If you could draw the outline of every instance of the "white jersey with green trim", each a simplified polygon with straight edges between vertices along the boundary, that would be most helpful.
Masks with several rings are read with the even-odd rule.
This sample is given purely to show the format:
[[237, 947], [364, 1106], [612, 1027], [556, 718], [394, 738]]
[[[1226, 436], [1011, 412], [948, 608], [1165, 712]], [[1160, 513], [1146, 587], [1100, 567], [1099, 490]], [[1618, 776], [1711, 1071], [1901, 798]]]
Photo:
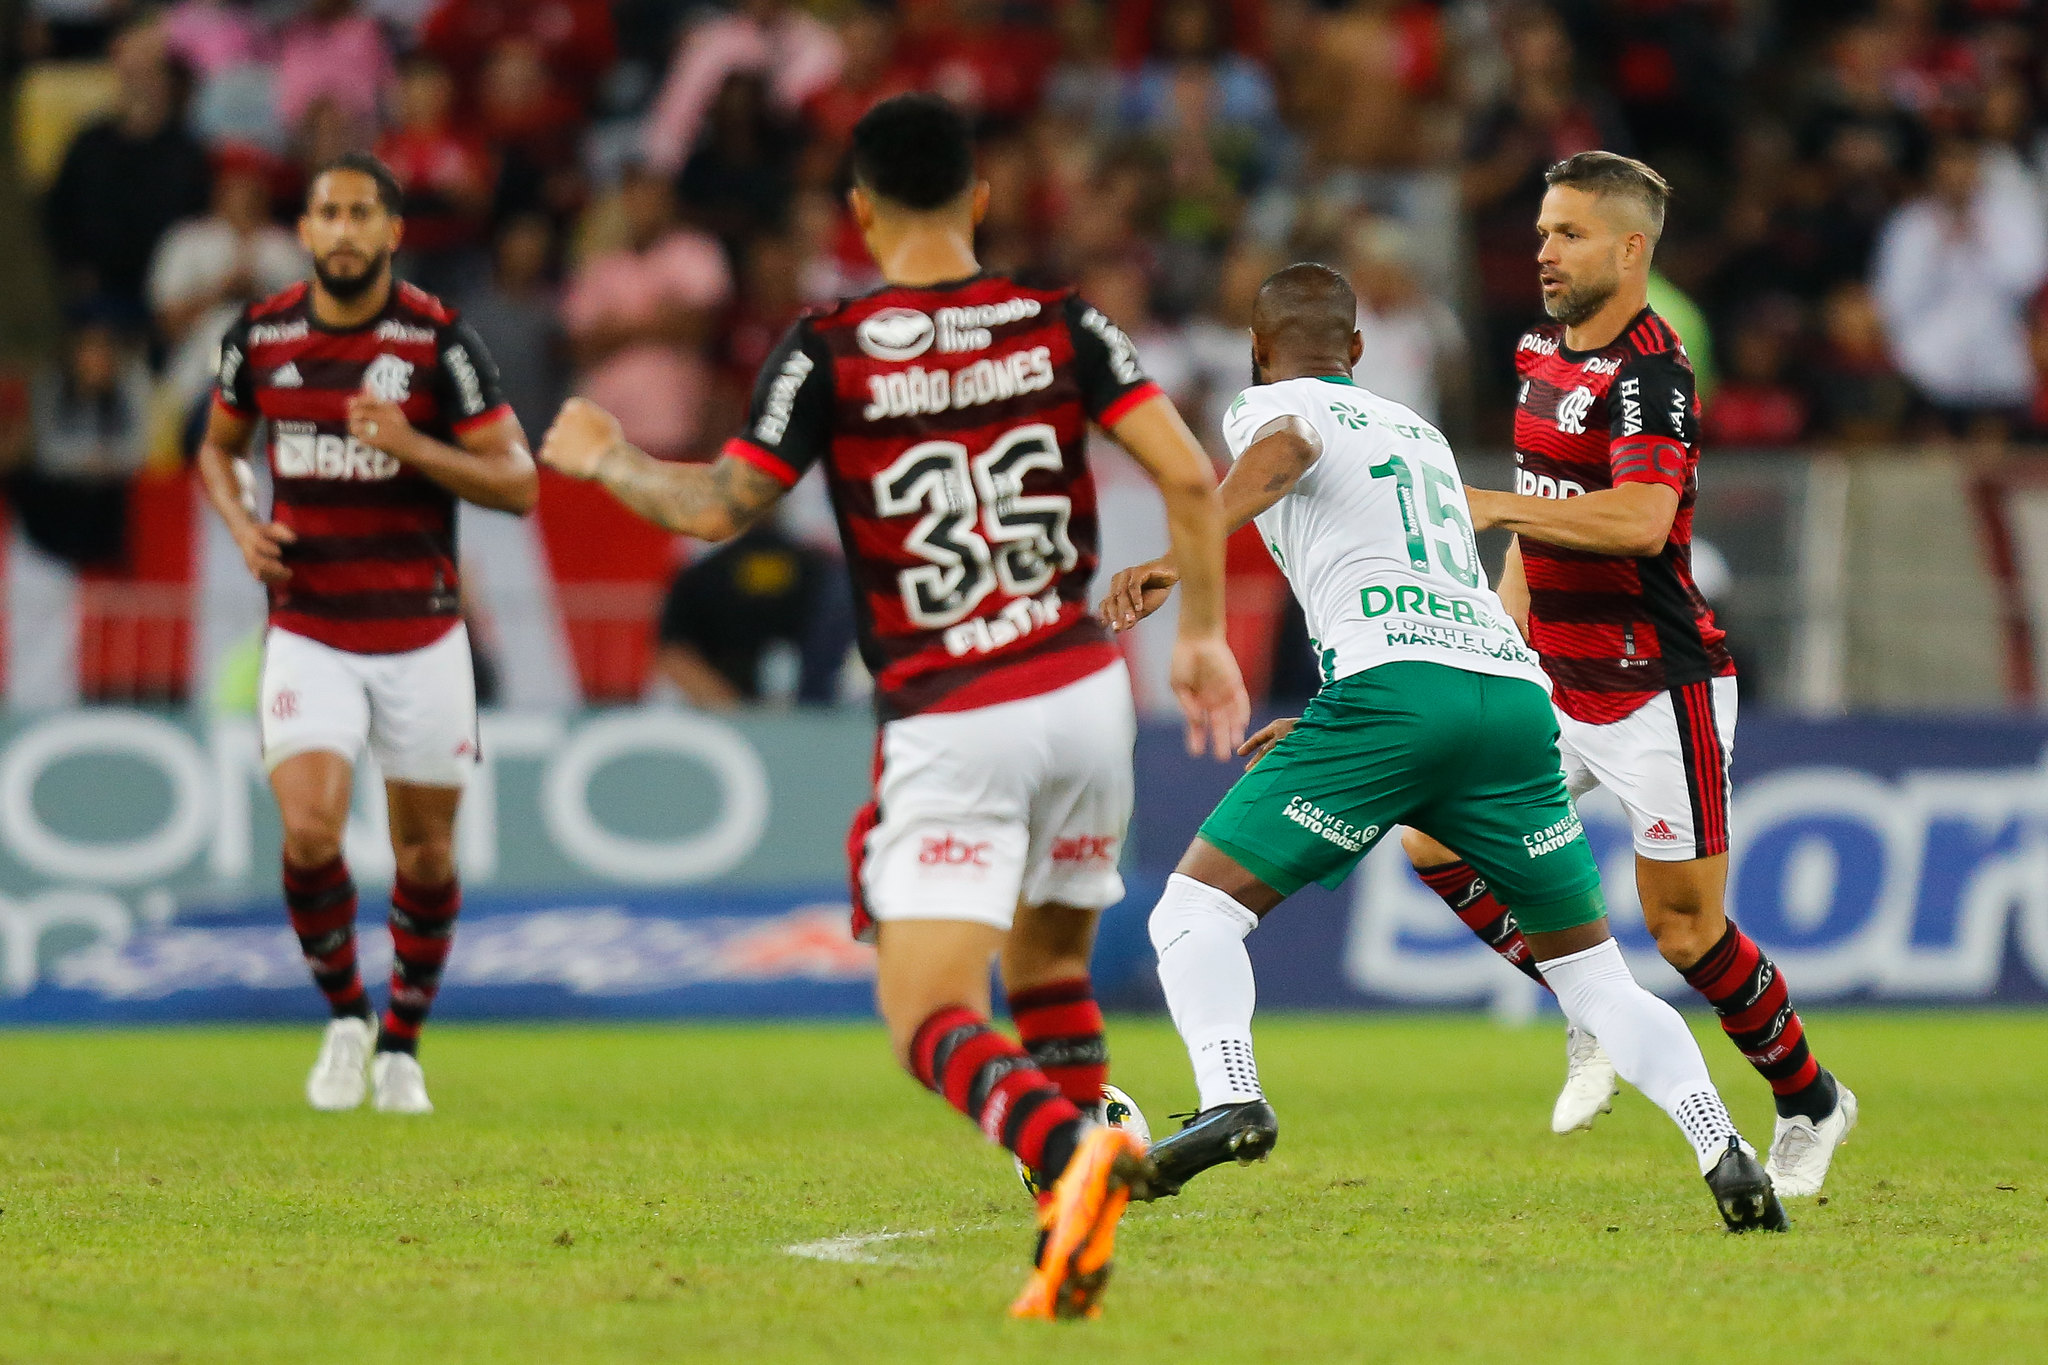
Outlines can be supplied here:
[[1232, 460], [1239, 459], [1266, 425], [1283, 416], [1301, 417], [1321, 436], [1322, 453], [1291, 491], [1254, 520], [1303, 607], [1325, 684], [1394, 661], [1426, 661], [1484, 674], [1527, 679], [1549, 689], [1548, 679], [1485, 578], [1475, 543], [1462, 481], [1453, 452], [1441, 433], [1409, 409], [1340, 378], [1302, 378], [1248, 388], [1227, 412], [1223, 431]]

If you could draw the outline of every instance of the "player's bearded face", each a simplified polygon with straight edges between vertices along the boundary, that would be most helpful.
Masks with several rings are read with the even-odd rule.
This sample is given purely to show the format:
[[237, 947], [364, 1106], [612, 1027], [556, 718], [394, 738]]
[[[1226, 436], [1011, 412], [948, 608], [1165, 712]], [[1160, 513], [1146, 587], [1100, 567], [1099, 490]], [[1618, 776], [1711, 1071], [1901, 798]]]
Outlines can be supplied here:
[[356, 247], [343, 245], [314, 258], [314, 272], [324, 290], [336, 299], [346, 302], [361, 296], [381, 278], [390, 258], [388, 249], [367, 253]]
[[1541, 271], [1544, 309], [1549, 317], [1568, 326], [1575, 326], [1593, 317], [1617, 291], [1620, 281], [1618, 270], [1610, 264], [1603, 268], [1572, 271], [1546, 266]]

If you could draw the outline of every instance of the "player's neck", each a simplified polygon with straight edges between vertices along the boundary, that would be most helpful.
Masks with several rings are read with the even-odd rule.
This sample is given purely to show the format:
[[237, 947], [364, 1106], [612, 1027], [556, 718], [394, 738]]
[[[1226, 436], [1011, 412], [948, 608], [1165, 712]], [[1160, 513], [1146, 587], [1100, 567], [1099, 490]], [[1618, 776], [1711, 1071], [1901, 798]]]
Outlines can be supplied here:
[[1581, 324], [1565, 326], [1563, 340], [1566, 349], [1581, 352], [1601, 350], [1610, 345], [1619, 337], [1630, 321], [1647, 306], [1647, 280], [1640, 280], [1623, 284], [1593, 316]]
[[1306, 378], [1350, 379], [1351, 367], [1345, 359], [1332, 355], [1321, 356], [1305, 355], [1300, 357], [1277, 358], [1261, 368], [1263, 383], [1276, 383]]
[[980, 267], [973, 250], [971, 237], [952, 232], [926, 229], [904, 232], [872, 245], [876, 263], [884, 279], [892, 285], [908, 288], [921, 288], [966, 279], [979, 273]]
[[353, 300], [343, 301], [331, 294], [315, 279], [311, 293], [313, 320], [321, 327], [340, 330], [359, 326], [377, 317], [387, 305], [393, 284], [388, 272], [380, 282]]

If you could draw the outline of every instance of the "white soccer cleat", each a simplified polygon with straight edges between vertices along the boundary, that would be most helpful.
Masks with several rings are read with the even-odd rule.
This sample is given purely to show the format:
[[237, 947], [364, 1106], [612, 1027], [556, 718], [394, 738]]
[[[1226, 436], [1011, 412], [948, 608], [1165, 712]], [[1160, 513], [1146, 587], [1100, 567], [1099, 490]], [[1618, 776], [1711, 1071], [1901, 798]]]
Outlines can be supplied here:
[[1552, 1132], [1562, 1135], [1591, 1127], [1597, 1116], [1612, 1109], [1612, 1099], [1618, 1088], [1617, 1071], [1595, 1035], [1568, 1024], [1567, 1035], [1568, 1075], [1554, 1106], [1551, 1121]]
[[1858, 1122], [1858, 1103], [1852, 1091], [1838, 1083], [1838, 1102], [1835, 1110], [1818, 1124], [1803, 1115], [1778, 1118], [1766, 1168], [1780, 1197], [1810, 1197], [1820, 1192], [1836, 1149], [1846, 1141]]
[[306, 1082], [307, 1099], [314, 1109], [324, 1111], [345, 1111], [360, 1107], [366, 1092], [365, 1072], [374, 1039], [371, 1024], [359, 1018], [347, 1017], [333, 1020], [325, 1029], [321, 1049]]
[[426, 1090], [423, 1071], [416, 1057], [406, 1053], [386, 1051], [376, 1055], [371, 1067], [374, 1092], [373, 1106], [378, 1112], [409, 1114], [427, 1114], [434, 1111]]

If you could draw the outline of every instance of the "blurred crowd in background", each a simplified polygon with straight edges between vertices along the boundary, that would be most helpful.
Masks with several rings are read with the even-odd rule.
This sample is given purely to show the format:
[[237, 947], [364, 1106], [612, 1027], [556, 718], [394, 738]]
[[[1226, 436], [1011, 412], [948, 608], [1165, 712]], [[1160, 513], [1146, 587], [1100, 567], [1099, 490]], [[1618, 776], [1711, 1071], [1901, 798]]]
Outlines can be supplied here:
[[[979, 246], [987, 267], [1068, 279], [1134, 335], [1144, 361], [1208, 440], [1248, 372], [1247, 312], [1258, 281], [1291, 259], [1322, 259], [1349, 271], [1361, 298], [1361, 383], [1416, 408], [1469, 448], [1506, 447], [1515, 335], [1536, 316], [1532, 228], [1547, 164], [1592, 146], [1645, 157], [1677, 190], [1652, 300], [1684, 336], [1700, 375], [1706, 439], [1716, 449], [2019, 441], [2048, 435], [2048, 67], [2038, 0], [815, 0], [178, 0], [29, 0], [5, 53], [17, 99], [16, 178], [40, 230], [0, 262], [0, 287], [21, 304], [0, 331], [15, 364], [0, 380], [0, 446], [15, 516], [47, 551], [83, 563], [121, 553], [120, 481], [192, 448], [217, 341], [238, 308], [305, 273], [292, 227], [308, 167], [358, 147], [389, 160], [409, 193], [403, 274], [459, 305], [489, 345], [532, 440], [565, 394], [580, 391], [619, 413], [632, 440], [664, 458], [706, 459], [738, 425], [755, 368], [799, 310], [875, 283], [842, 203], [847, 135], [869, 105], [901, 90], [935, 88], [974, 112], [993, 200]], [[824, 516], [798, 514], [747, 548], [784, 562], [683, 574], [661, 613], [653, 665], [700, 705], [723, 705], [764, 691], [828, 699], [843, 634]], [[730, 610], [750, 592], [776, 610]]]

